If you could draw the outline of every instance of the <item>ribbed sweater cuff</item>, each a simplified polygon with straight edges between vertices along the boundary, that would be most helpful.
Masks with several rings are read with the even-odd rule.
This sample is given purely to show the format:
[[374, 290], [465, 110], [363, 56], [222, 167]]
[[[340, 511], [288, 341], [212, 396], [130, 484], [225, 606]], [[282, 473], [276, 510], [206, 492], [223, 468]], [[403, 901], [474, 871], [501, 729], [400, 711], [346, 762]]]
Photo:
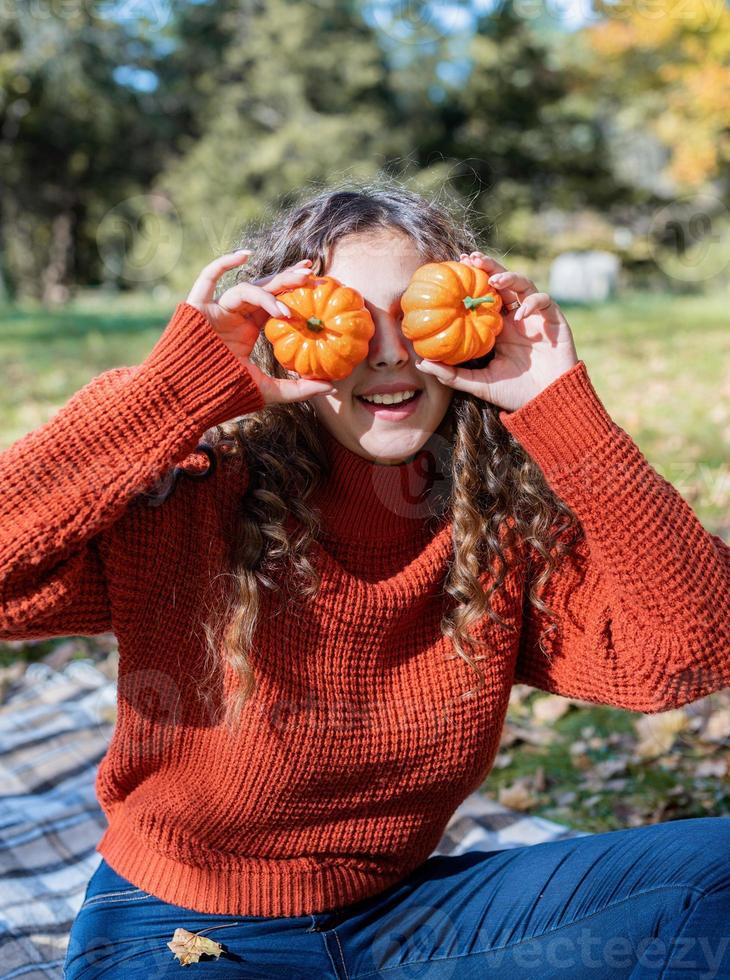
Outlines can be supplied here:
[[217, 334], [203, 313], [186, 302], [179, 302], [166, 328], [148, 355], [138, 368], [141, 373], [163, 379], [167, 389], [173, 392], [188, 417], [207, 428], [239, 416], [260, 410], [265, 404], [259, 388], [248, 370]]
[[498, 416], [509, 431], [538, 463], [548, 479], [568, 474], [587, 460], [593, 451], [602, 441], [623, 431], [611, 418], [596, 392], [588, 375], [584, 360], [579, 360], [575, 365], [557, 378], [543, 390], [514, 412], [501, 411]]

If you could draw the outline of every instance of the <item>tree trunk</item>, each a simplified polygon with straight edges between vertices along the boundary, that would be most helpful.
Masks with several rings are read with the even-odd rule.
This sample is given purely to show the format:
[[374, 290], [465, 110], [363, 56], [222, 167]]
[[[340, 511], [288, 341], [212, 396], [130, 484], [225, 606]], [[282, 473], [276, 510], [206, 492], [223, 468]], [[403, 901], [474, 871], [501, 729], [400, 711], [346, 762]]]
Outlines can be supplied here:
[[64, 303], [69, 299], [70, 291], [68, 283], [73, 254], [73, 214], [70, 209], [61, 212], [53, 218], [51, 230], [51, 241], [49, 249], [48, 262], [42, 273], [42, 298], [43, 302], [51, 305]]

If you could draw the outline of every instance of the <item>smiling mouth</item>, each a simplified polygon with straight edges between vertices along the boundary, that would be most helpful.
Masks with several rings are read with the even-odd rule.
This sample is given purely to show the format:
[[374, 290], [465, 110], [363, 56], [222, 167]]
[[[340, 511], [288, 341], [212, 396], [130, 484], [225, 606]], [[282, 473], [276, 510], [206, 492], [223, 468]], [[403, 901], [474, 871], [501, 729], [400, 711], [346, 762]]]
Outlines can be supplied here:
[[419, 389], [416, 394], [405, 400], [395, 403], [379, 403], [369, 402], [360, 396], [356, 396], [364, 411], [371, 416], [393, 421], [405, 419], [415, 413], [423, 394], [423, 390]]
[[406, 399], [402, 399], [396, 402], [373, 402], [357, 394], [356, 398], [364, 404], [377, 408], [392, 409], [396, 409], [402, 406], [409, 405], [416, 401], [422, 395], [422, 390], [420, 389], [415, 392], [415, 394]]

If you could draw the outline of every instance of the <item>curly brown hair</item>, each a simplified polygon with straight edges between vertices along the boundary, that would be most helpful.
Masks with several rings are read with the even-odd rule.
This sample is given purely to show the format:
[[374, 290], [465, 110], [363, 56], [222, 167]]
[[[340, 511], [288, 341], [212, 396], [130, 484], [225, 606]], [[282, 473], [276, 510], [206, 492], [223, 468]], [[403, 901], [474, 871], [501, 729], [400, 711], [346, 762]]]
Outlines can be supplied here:
[[[442, 588], [457, 604], [441, 618], [441, 631], [484, 683], [484, 674], [476, 662], [487, 657], [468, 628], [486, 614], [502, 628], [510, 628], [492, 608], [492, 595], [501, 588], [509, 570], [508, 553], [541, 568], [531, 581], [527, 599], [552, 619], [555, 613], [539, 597], [555, 567], [582, 536], [582, 527], [573, 512], [549, 487], [540, 468], [499, 420], [500, 407], [456, 389], [439, 432], [448, 436], [450, 473], [441, 515], [453, 520], [453, 557]], [[205, 677], [219, 676], [221, 648], [238, 681], [223, 709], [223, 719], [232, 731], [257, 683], [247, 655], [252, 651], [262, 588], [280, 592], [276, 570], [286, 562], [289, 582], [296, 580], [299, 600], [315, 595], [321, 583], [306, 553], [321, 529], [318, 510], [310, 501], [329, 474], [329, 461], [317, 433], [318, 419], [308, 400], [271, 406], [208, 429], [202, 442], [213, 448], [226, 441], [229, 452], [242, 455], [250, 477], [232, 533], [230, 588], [203, 625], [206, 641]], [[234, 282], [269, 276], [305, 258], [312, 258], [314, 274], [324, 274], [334, 245], [346, 235], [384, 231], [405, 233], [414, 241], [425, 262], [454, 259], [479, 247], [468, 223], [469, 205], [453, 197], [447, 201], [405, 188], [401, 182], [383, 174], [369, 180], [350, 180], [289, 204], [266, 222], [252, 223], [240, 235], [236, 246], [254, 249], [245, 267], [233, 272]], [[261, 331], [250, 357], [269, 376], [292, 377], [274, 358], [272, 345]], [[479, 582], [480, 572], [494, 564], [494, 579], [487, 592]], [[493, 351], [479, 361], [467, 362], [468, 366], [482, 366], [493, 357]], [[172, 489], [169, 480], [157, 497], [157, 504]], [[297, 532], [291, 535], [285, 525], [295, 517]], [[547, 654], [542, 633], [539, 647]], [[558, 629], [552, 621], [546, 632]]]

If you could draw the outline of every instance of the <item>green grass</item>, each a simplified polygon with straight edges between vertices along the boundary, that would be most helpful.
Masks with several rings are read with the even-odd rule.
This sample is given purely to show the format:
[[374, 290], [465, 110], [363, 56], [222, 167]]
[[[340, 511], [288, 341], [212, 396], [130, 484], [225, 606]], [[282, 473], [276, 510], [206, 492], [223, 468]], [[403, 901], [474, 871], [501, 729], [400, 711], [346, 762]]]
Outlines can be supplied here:
[[7, 643], [0, 642], [0, 668], [7, 667], [18, 660], [20, 656], [28, 663], [40, 660], [52, 652], [58, 644], [57, 638], [36, 641], [31, 644]]
[[112, 367], [140, 363], [153, 347], [177, 303], [145, 302], [140, 296], [103, 297], [85, 296], [77, 302], [55, 311], [28, 304], [0, 308], [0, 361], [3, 365], [0, 392], [0, 444], [3, 448], [44, 422], [91, 378]]
[[[713, 775], [699, 776], [696, 768], [708, 759], [717, 764], [724, 758], [730, 767], [730, 744], [721, 747], [690, 728], [675, 738], [672, 747], [646, 759], [636, 752], [640, 739], [635, 727], [644, 714], [600, 705], [571, 705], [567, 713], [553, 721], [543, 722], [532, 716], [532, 706], [541, 699], [553, 697], [524, 685], [515, 685], [500, 750], [481, 791], [498, 800], [501, 792], [519, 782], [527, 785], [533, 797], [526, 811], [590, 832], [599, 832], [661, 820], [730, 813], [730, 784], [726, 778]], [[546, 744], [530, 744], [513, 738], [511, 725], [551, 738]], [[730, 691], [711, 695], [712, 708], [725, 713], [730, 707]], [[623, 765], [615, 775], [603, 777], [597, 766]], [[683, 709], [697, 719], [700, 701]]]

